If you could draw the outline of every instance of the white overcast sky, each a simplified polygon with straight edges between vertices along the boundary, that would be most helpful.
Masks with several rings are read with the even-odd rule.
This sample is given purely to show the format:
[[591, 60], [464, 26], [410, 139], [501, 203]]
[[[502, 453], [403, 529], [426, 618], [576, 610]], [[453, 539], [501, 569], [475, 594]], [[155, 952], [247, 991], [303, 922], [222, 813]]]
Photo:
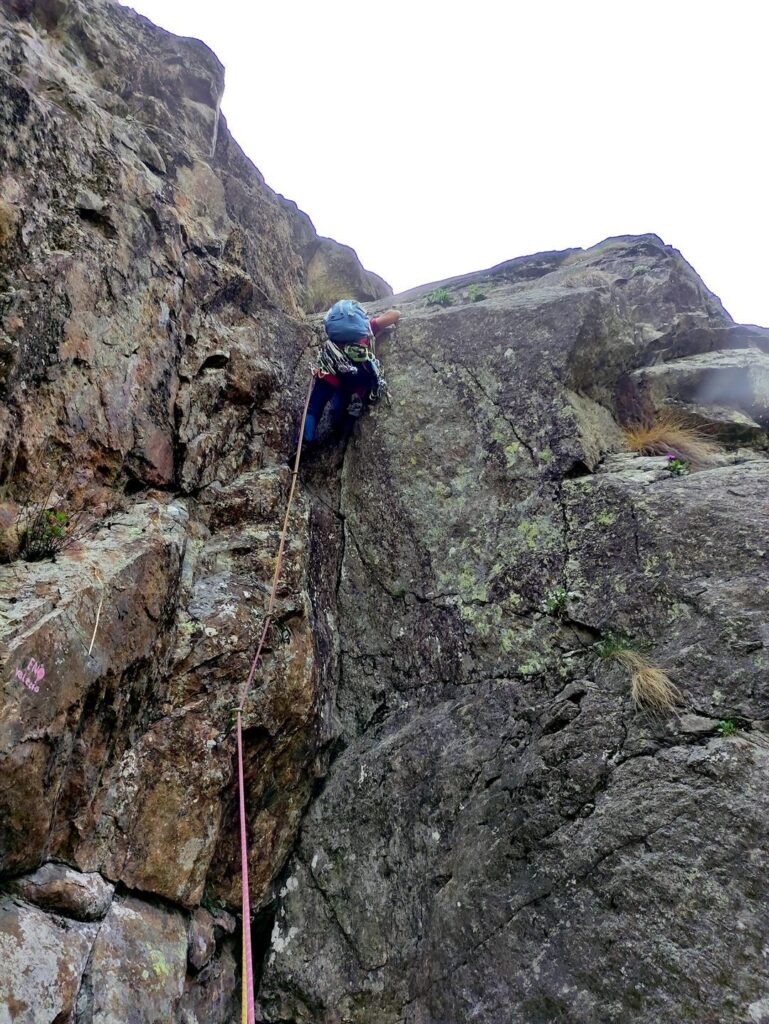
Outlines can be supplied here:
[[385, 277], [396, 291], [538, 251], [590, 245], [614, 234], [655, 232], [682, 252], [738, 321], [769, 324], [769, 145], [767, 141], [768, 0], [501, 0], [393, 0], [380, 4], [348, 0], [134, 0], [128, 5], [174, 33], [202, 38], [226, 65], [224, 108], [231, 131], [274, 189], [291, 198], [310, 215], [319, 232], [353, 246], [366, 266]]

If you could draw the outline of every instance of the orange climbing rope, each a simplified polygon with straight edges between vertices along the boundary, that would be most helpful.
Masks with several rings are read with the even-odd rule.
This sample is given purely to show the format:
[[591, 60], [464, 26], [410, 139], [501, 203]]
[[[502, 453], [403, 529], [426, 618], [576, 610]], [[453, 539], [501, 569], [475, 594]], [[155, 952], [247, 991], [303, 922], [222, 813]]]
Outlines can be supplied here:
[[242, 713], [262, 652], [271, 625], [287, 536], [290, 513], [295, 492], [300, 461], [305, 424], [314, 381], [314, 377], [310, 382], [304, 406], [299, 433], [299, 440], [293, 468], [291, 483], [264, 625], [253, 661], [247, 678], [240, 691], [238, 707], [234, 709], [237, 716], [236, 723], [238, 766], [239, 818], [240, 822], [243, 938], [242, 947], [242, 1018], [243, 1024], [255, 1024], [255, 1004], [250, 926], [250, 903], [248, 861], [247, 826], [246, 819], [242, 732]]

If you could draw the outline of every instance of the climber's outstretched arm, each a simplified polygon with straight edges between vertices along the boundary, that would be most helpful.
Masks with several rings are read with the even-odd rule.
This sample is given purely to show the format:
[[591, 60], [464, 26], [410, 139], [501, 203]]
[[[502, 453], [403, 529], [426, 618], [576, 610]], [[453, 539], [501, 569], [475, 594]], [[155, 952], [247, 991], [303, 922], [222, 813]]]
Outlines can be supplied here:
[[398, 310], [392, 309], [381, 314], [377, 314], [376, 318], [377, 326], [382, 330], [387, 328], [396, 324], [400, 318], [401, 314]]

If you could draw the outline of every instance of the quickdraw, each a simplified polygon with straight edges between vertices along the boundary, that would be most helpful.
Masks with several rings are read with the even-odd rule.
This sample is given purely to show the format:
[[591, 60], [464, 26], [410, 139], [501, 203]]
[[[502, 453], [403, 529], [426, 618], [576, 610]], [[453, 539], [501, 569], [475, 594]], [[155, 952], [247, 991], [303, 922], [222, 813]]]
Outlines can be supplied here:
[[373, 404], [380, 400], [383, 396], [390, 406], [392, 403], [391, 392], [388, 384], [381, 371], [381, 365], [376, 357], [372, 355], [370, 361], [377, 381], [376, 386], [369, 394], [369, 401]]
[[358, 371], [344, 352], [335, 345], [331, 340], [327, 339], [319, 353], [317, 363], [311, 367], [312, 376], [319, 377], [333, 375], [337, 376], [357, 373]]

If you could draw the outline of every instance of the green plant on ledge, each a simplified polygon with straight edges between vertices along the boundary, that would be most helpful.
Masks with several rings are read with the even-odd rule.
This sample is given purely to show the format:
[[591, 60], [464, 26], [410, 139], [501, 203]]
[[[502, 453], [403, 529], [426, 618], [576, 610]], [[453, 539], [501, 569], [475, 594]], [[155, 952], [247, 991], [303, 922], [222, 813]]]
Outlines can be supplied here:
[[720, 720], [717, 730], [722, 737], [728, 737], [733, 735], [737, 731], [738, 727], [737, 723], [732, 719]]
[[666, 468], [672, 475], [682, 476], [689, 474], [689, 465], [685, 460], [680, 458], [675, 453], [668, 453]]
[[449, 292], [445, 287], [438, 287], [426, 295], [426, 304], [429, 306], [433, 305], [448, 306], [452, 305], [453, 301]]
[[227, 909], [227, 904], [225, 900], [219, 897], [214, 897], [208, 892], [206, 892], [200, 901], [200, 906], [214, 915], [218, 911], [222, 911]]
[[37, 561], [53, 557], [65, 548], [71, 538], [72, 521], [69, 513], [55, 508], [33, 508], [28, 513], [28, 518], [20, 530], [20, 557], [27, 561]]
[[471, 284], [468, 289], [468, 297], [471, 302], [480, 302], [488, 297], [478, 284]]
[[613, 657], [619, 652], [631, 649], [631, 644], [629, 640], [620, 634], [610, 633], [596, 643], [595, 648], [599, 657], [603, 659], [608, 659]]
[[569, 591], [565, 586], [558, 586], [551, 590], [546, 596], [542, 606], [544, 611], [548, 614], [558, 617], [562, 616], [566, 609], [567, 602], [580, 596], [577, 592]]

